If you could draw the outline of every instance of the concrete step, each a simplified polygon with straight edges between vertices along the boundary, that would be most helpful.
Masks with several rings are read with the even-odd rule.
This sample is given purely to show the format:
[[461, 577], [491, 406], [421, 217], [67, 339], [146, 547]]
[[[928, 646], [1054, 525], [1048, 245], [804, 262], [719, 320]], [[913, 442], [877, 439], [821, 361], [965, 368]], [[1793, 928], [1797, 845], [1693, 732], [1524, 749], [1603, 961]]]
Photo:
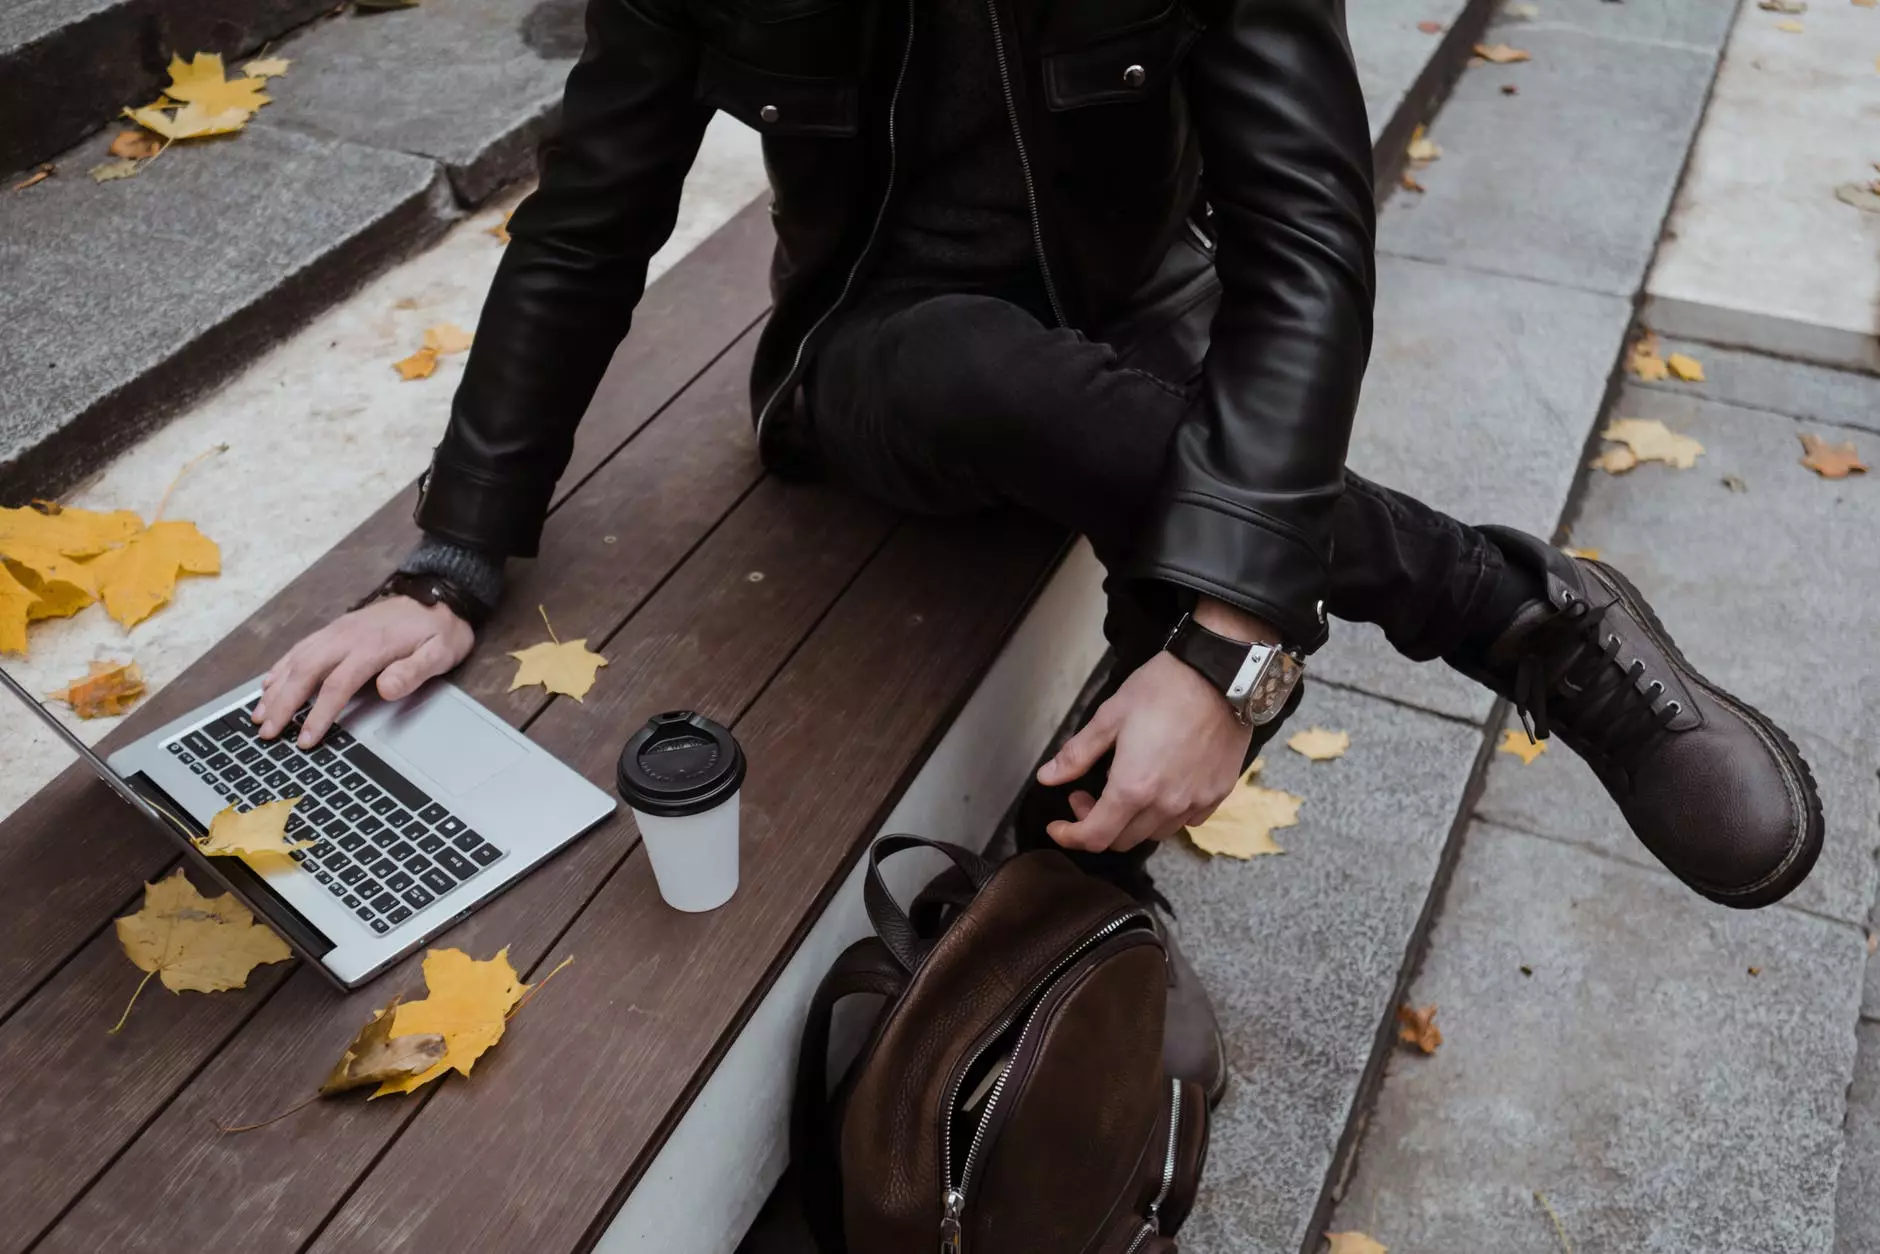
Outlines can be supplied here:
[[332, 9], [332, 0], [16, 0], [0, 9], [0, 175], [53, 157], [114, 119], [122, 106], [147, 104], [164, 82], [171, 53], [219, 52], [236, 58]]
[[54, 495], [242, 367], [263, 350], [531, 168], [533, 142], [555, 109], [562, 81], [579, 50], [578, 0], [455, 0], [395, 12], [344, 15], [309, 25], [272, 49], [294, 65], [268, 88], [273, 100], [241, 135], [171, 148], [133, 179], [96, 184], [83, 172], [105, 158], [108, 130], [59, 155], [61, 175], [0, 198], [0, 259], [15, 311], [0, 359], [0, 501]]
[[1649, 283], [1645, 322], [1664, 333], [1850, 369], [1880, 374], [1880, 198], [1867, 195], [1859, 206], [1839, 198], [1837, 189], [1872, 185], [1876, 173], [1871, 121], [1880, 111], [1880, 75], [1875, 72], [1875, 52], [1880, 49], [1880, 10], [1843, 3], [1813, 3], [1798, 17], [1743, 4], [1717, 80], [1704, 135], [1695, 151]]

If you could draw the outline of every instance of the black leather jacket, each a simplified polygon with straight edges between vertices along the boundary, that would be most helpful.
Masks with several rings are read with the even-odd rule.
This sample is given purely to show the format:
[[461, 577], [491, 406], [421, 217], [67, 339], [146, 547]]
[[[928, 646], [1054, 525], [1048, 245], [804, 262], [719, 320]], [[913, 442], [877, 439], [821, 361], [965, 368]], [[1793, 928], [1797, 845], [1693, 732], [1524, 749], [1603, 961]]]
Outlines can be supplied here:
[[[1214, 595], [1263, 616], [1303, 648], [1322, 642], [1332, 517], [1372, 330], [1374, 208], [1368, 126], [1338, 0], [988, 0], [1034, 212], [1036, 252], [1058, 320], [1081, 330], [1116, 322], [1205, 196], [1223, 291], [1200, 397], [1175, 439], [1160, 505], [1128, 573]], [[459, 544], [507, 555], [533, 556], [553, 488], [570, 455], [574, 431], [644, 289], [647, 262], [672, 231], [683, 181], [713, 110], [728, 112], [763, 133], [778, 237], [772, 276], [774, 310], [759, 343], [751, 384], [754, 414], [765, 450], [833, 313], [857, 292], [896, 189], [896, 163], [923, 102], [905, 72], [920, 32], [920, 0], [589, 0], [586, 52], [569, 79], [560, 131], [544, 145], [540, 188], [521, 205], [416, 516], [426, 531]]]

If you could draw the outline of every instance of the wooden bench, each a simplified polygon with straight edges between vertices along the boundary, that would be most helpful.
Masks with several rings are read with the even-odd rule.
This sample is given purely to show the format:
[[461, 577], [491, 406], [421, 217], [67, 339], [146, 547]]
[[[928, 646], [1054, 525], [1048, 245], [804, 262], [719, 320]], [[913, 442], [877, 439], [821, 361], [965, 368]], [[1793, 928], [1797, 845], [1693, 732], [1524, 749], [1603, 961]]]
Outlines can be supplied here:
[[[654, 286], [582, 429], [536, 563], [516, 572], [511, 600], [457, 679], [479, 699], [605, 788], [624, 736], [653, 711], [692, 706], [735, 727], [752, 761], [743, 801], [743, 888], [724, 909], [693, 917], [663, 906], [624, 810], [442, 939], [481, 958], [505, 946], [524, 975], [576, 958], [467, 1078], [452, 1076], [411, 1098], [318, 1102], [258, 1131], [219, 1133], [288, 1109], [313, 1091], [361, 1023], [394, 993], [422, 989], [415, 959], [350, 998], [288, 963], [258, 970], [242, 992], [144, 996], [123, 1035], [106, 1035], [138, 979], [111, 926], [176, 859], [171, 846], [76, 766], [0, 827], [0, 1251], [519, 1251], [730, 1251], [783, 1167], [782, 1121], [799, 1017], [814, 979], [863, 926], [853, 871], [868, 840], [886, 827], [985, 840], [1098, 655], [1096, 564], [1049, 528], [1010, 516], [939, 525], [906, 518], [831, 489], [791, 487], [762, 474], [747, 417], [746, 372], [765, 297], [770, 228], [761, 203], [745, 211]], [[134, 737], [264, 668], [284, 646], [370, 586], [413, 542], [411, 489], [385, 507], [114, 732], [107, 745]], [[584, 636], [611, 661], [584, 703], [507, 690], [514, 664], [504, 653], [539, 639], [541, 603], [563, 638]]]

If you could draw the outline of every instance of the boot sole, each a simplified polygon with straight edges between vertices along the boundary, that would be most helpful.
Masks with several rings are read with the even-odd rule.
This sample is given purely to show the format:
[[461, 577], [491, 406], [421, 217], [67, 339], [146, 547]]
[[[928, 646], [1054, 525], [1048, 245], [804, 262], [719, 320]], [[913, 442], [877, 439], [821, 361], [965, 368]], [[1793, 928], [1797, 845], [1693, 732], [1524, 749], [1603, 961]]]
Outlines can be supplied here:
[[1739, 889], [1722, 889], [1685, 875], [1667, 863], [1666, 869], [1697, 893], [1714, 902], [1737, 909], [1755, 909], [1775, 903], [1793, 891], [1813, 870], [1824, 844], [1825, 824], [1821, 802], [1811, 769], [1788, 734], [1758, 710], [1712, 684], [1690, 664], [1642, 594], [1623, 573], [1605, 563], [1580, 559], [1598, 570], [1598, 577], [1610, 583], [1618, 592], [1627, 610], [1651, 632], [1655, 642], [1669, 657], [1685, 682], [1703, 690], [1709, 697], [1744, 719], [1763, 737], [1800, 792], [1806, 813], [1805, 832], [1778, 867], [1758, 883]]

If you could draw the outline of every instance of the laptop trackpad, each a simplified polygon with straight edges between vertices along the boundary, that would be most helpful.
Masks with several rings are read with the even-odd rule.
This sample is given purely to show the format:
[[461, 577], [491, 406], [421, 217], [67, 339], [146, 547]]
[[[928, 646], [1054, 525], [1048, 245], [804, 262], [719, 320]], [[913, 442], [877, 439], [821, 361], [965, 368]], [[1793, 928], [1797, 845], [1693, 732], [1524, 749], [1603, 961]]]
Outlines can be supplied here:
[[463, 708], [456, 699], [440, 699], [419, 700], [395, 711], [375, 732], [376, 738], [449, 793], [463, 796], [486, 784], [526, 755], [526, 749], [495, 728], [488, 726], [474, 710]]

